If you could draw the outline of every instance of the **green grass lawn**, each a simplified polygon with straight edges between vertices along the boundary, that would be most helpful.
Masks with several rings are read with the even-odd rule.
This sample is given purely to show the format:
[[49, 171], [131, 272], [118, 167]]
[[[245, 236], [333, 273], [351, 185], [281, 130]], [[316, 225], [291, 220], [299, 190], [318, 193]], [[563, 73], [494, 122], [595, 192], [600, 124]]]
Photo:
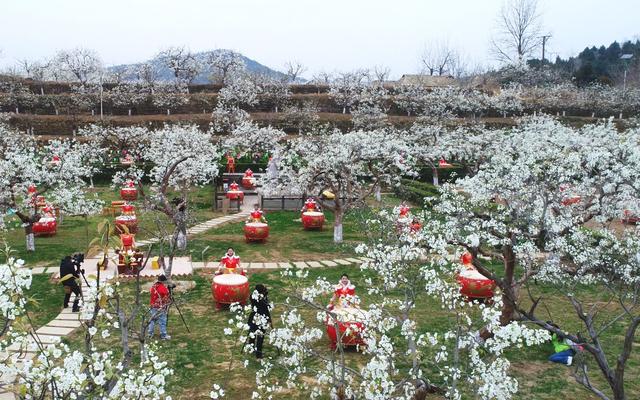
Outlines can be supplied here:
[[186, 254], [190, 253], [194, 260], [201, 261], [204, 253], [204, 259], [216, 263], [229, 247], [233, 247], [242, 260], [253, 262], [295, 261], [333, 259], [353, 255], [353, 247], [363, 239], [360, 228], [360, 215], [356, 213], [348, 214], [343, 223], [343, 230], [344, 242], [336, 245], [333, 240], [333, 213], [325, 212], [325, 224], [322, 230], [304, 230], [300, 218], [300, 213], [291, 211], [274, 211], [265, 213], [270, 229], [268, 240], [264, 243], [246, 243], [244, 235], [244, 222], [228, 224], [218, 228], [209, 230], [196, 236], [189, 242]]
[[[25, 250], [25, 237], [23, 228], [15, 226], [15, 221], [9, 221], [9, 225], [14, 227], [4, 234], [4, 238], [7, 243], [15, 252], [17, 257], [24, 259], [27, 265], [31, 267], [40, 266], [58, 266], [61, 258], [76, 252], [85, 252], [90, 242], [96, 235], [97, 226], [102, 220], [107, 219], [114, 220], [112, 216], [95, 215], [86, 218], [81, 216], [64, 216], [62, 222], [59, 221], [57, 234], [49, 237], [35, 237], [36, 251], [32, 253]], [[214, 212], [211, 207], [212, 201], [213, 189], [209, 186], [198, 188], [191, 191], [189, 196], [190, 206], [190, 225], [205, 221], [223, 215], [219, 212]], [[159, 213], [142, 212], [139, 208], [141, 201], [136, 201], [138, 221], [139, 225], [139, 233], [135, 235], [138, 240], [150, 237], [156, 230], [155, 216]], [[99, 198], [107, 204], [119, 199], [119, 192], [106, 186], [95, 187], [95, 191]], [[164, 221], [164, 216], [159, 217]]]
[[[224, 384], [228, 399], [248, 399], [255, 386], [255, 374], [257, 363], [252, 359], [246, 368], [242, 364], [240, 350], [231, 338], [222, 334], [231, 315], [228, 311], [216, 311], [211, 295], [209, 274], [201, 273], [193, 277], [197, 284], [196, 288], [178, 297], [181, 309], [191, 332], [187, 331], [173, 308], [170, 315], [169, 329], [172, 339], [167, 342], [158, 342], [159, 351], [174, 369], [174, 374], [169, 380], [168, 391], [175, 399], [206, 398], [212, 383]], [[551, 343], [539, 346], [509, 351], [509, 358], [512, 362], [512, 373], [519, 379], [519, 392], [516, 399], [550, 399], [561, 398], [583, 400], [596, 398], [573, 382], [570, 368], [548, 362], [547, 358], [552, 352]], [[421, 330], [443, 329], [453, 323], [452, 316], [441, 310], [439, 302], [423, 296], [417, 305], [415, 316]], [[355, 268], [335, 268], [311, 269], [309, 277], [303, 280], [302, 284], [310, 284], [320, 275], [335, 283], [343, 272], [348, 272], [365, 304], [380, 300], [367, 294], [364, 287], [364, 278], [368, 275]], [[282, 312], [285, 290], [279, 271], [265, 272], [250, 275], [250, 284], [264, 283], [269, 288], [271, 301], [277, 306], [273, 312], [276, 326], [281, 325], [278, 315]], [[629, 364], [627, 388], [630, 400], [640, 395], [638, 362], [640, 357], [636, 352]], [[571, 312], [567, 312], [570, 306], [561, 296], [548, 302], [556, 319], [563, 318], [577, 328], [578, 324]], [[346, 354], [349, 365], [356, 367], [366, 362], [366, 356], [350, 351]], [[305, 310], [301, 313], [309, 323], [324, 329], [315, 319], [315, 311]], [[620, 344], [619, 333], [614, 328], [608, 338], [612, 347]], [[306, 393], [288, 392], [285, 398], [302, 399], [307, 397]], [[79, 332], [71, 340], [72, 346], [79, 346], [83, 339]], [[275, 350], [266, 344], [265, 357], [276, 356]], [[123, 288], [133, 295], [133, 283], [125, 283]], [[118, 350], [118, 344], [114, 337], [107, 347]], [[326, 336], [317, 346], [321, 347], [330, 346]], [[602, 379], [596, 376], [595, 382], [602, 385]], [[145, 293], [144, 302], [149, 297]], [[596, 366], [590, 365], [593, 371]]]
[[[211, 273], [201, 271], [192, 277], [197, 287], [178, 297], [180, 306], [191, 332], [187, 331], [173, 308], [170, 316], [169, 331], [173, 338], [167, 342], [158, 342], [159, 352], [175, 371], [168, 381], [168, 390], [174, 399], [206, 399], [213, 383], [223, 384], [229, 399], [248, 399], [255, 386], [256, 361], [252, 360], [246, 367], [242, 365], [240, 351], [232, 339], [222, 333], [231, 314], [227, 311], [216, 311], [211, 294]], [[344, 244], [334, 245], [332, 228], [333, 216], [327, 212], [327, 222], [323, 231], [303, 231], [298, 212], [267, 212], [271, 231], [269, 239], [265, 244], [245, 244], [241, 223], [230, 224], [196, 235], [189, 243], [188, 252], [199, 262], [204, 250], [204, 257], [216, 260], [232, 245], [245, 261], [321, 260], [353, 255], [353, 246], [363, 238], [361, 223], [369, 211], [350, 213], [344, 222]], [[573, 381], [570, 368], [546, 361], [553, 349], [549, 343], [541, 346], [509, 350], [508, 356], [512, 364], [512, 372], [519, 380], [517, 399], [596, 399]], [[36, 255], [27, 255], [28, 266], [38, 262], [57, 264], [60, 257], [71, 252], [83, 250], [84, 220], [66, 218], [57, 237], [38, 239]], [[45, 275], [37, 275], [27, 296], [33, 301], [29, 308], [34, 325], [38, 328], [50, 320], [61, 310], [63, 291]], [[544, 295], [550, 319], [561, 321], [573, 331], [583, 329], [565, 296], [544, 285], [532, 285], [534, 295]], [[442, 310], [439, 301], [422, 296], [416, 305], [415, 318], [421, 331], [443, 330], [455, 323], [453, 316]], [[300, 284], [311, 284], [320, 275], [336, 283], [343, 272], [348, 272], [364, 304], [376, 302], [381, 299], [367, 294], [364, 285], [367, 274], [354, 266], [310, 269], [308, 278], [301, 280]], [[281, 325], [278, 315], [282, 314], [286, 288], [278, 270], [250, 275], [250, 284], [265, 283], [270, 291], [270, 299], [277, 305], [273, 312], [275, 325]], [[626, 388], [629, 399], [640, 398], [640, 356], [636, 349], [628, 363]], [[194, 214], [203, 220], [214, 216], [206, 200], [211, 193], [203, 189], [193, 193]], [[604, 339], [605, 347], [611, 350], [619, 349], [623, 339], [622, 324], [613, 324]], [[581, 287], [578, 294], [594, 302], [602, 302], [605, 297], [598, 287]], [[358, 367], [366, 361], [366, 356], [356, 352], [347, 352], [349, 366]], [[83, 332], [78, 331], [64, 341], [76, 348], [82, 346]], [[23, 247], [23, 235], [19, 232], [10, 232], [9, 241], [16, 248]], [[116, 334], [99, 344], [115, 351], [120, 351]], [[306, 310], [301, 313], [309, 323], [324, 328], [315, 318], [315, 311]], [[121, 284], [126, 298], [133, 298], [135, 288], [132, 282]], [[599, 387], [606, 388], [594, 364], [590, 362], [589, 367]], [[288, 392], [279, 398], [307, 399], [308, 393]], [[399, 201], [392, 196], [385, 196], [385, 204], [396, 205]], [[265, 356], [276, 356], [275, 351], [266, 343]], [[100, 217], [89, 219], [94, 232]], [[325, 337], [317, 346], [326, 347], [330, 344]], [[145, 293], [142, 300], [147, 304], [149, 295]], [[131, 302], [123, 301], [127, 308]]]

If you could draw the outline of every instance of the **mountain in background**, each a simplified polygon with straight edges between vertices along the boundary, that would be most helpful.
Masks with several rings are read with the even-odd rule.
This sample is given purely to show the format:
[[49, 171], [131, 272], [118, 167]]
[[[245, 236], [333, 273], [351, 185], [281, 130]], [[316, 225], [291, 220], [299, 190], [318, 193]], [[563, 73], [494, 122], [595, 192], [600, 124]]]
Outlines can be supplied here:
[[[194, 53], [196, 60], [203, 66], [203, 70], [199, 73], [192, 83], [197, 84], [204, 84], [211, 83], [211, 78], [212, 73], [211, 69], [206, 67], [206, 61], [212, 55], [229, 50], [217, 49], [216, 50]], [[241, 54], [243, 60], [248, 71], [252, 73], [264, 74], [276, 78], [283, 78], [287, 75], [279, 71], [270, 68], [260, 63]], [[157, 57], [148, 61], [157, 71], [160, 80], [172, 81], [174, 78], [173, 72], [162, 63]], [[125, 64], [108, 67], [107, 69], [111, 72], [133, 71], [146, 62]], [[124, 80], [134, 80], [135, 76], [132, 74], [128, 75], [125, 73]]]
[[[549, 66], [554, 70], [570, 77], [578, 85], [587, 85], [596, 82], [611, 85], [621, 85], [625, 79], [627, 84], [632, 82], [636, 83], [640, 78], [640, 40], [626, 41], [621, 44], [615, 41], [607, 47], [603, 45], [599, 47], [588, 47], [576, 56], [565, 59], [557, 57], [554, 63], [545, 60], [545, 65]], [[533, 59], [528, 62], [533, 67], [539, 67], [540, 59]]]

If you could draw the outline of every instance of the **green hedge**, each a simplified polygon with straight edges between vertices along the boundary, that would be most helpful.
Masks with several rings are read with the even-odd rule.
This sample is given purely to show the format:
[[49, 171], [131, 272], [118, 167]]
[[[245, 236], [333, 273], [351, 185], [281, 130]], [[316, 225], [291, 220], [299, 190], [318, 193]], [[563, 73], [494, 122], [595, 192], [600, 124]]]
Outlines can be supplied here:
[[407, 179], [401, 179], [401, 186], [395, 188], [395, 192], [397, 196], [403, 199], [422, 206], [424, 202], [424, 197], [438, 197], [439, 191], [437, 187], [428, 183]]

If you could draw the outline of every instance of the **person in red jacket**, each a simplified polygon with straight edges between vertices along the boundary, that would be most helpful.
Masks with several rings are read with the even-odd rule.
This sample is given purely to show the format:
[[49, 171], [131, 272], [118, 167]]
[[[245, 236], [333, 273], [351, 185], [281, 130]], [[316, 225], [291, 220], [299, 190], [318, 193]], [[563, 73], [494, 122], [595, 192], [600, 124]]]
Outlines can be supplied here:
[[150, 318], [148, 332], [149, 337], [153, 337], [154, 333], [155, 323], [158, 323], [160, 331], [161, 339], [168, 340], [171, 338], [167, 333], [167, 313], [171, 300], [170, 293], [165, 283], [167, 279], [165, 275], [160, 275], [157, 282], [150, 288]]
[[341, 278], [338, 284], [335, 288], [334, 293], [329, 305], [329, 309], [333, 309], [334, 306], [341, 307], [348, 307], [353, 305], [351, 300], [355, 295], [355, 286], [351, 283], [347, 274], [342, 274]]

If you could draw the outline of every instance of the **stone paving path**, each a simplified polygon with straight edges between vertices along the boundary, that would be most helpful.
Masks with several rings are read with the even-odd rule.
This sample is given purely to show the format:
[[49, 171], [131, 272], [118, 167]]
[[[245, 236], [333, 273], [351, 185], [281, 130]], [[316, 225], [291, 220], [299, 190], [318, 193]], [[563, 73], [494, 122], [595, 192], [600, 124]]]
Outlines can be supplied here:
[[[70, 334], [82, 325], [78, 313], [72, 313], [70, 307], [65, 309], [55, 318], [44, 326], [40, 327], [35, 333], [42, 344], [58, 343], [64, 337]], [[327, 260], [272, 262], [243, 262], [244, 267], [254, 272], [262, 270], [280, 269], [296, 267], [301, 268], [316, 268], [342, 266], [352, 266], [360, 264], [365, 258], [346, 258]], [[186, 230], [189, 236], [198, 234], [226, 223], [245, 219], [250, 213], [250, 206], [244, 206], [240, 213], [229, 215], [213, 219], [194, 226]], [[20, 348], [15, 345], [10, 346], [5, 352], [0, 352], [0, 362], [4, 363], [11, 359], [19, 363], [33, 359], [37, 354], [37, 347], [33, 341], [24, 348]], [[11, 392], [15, 376], [0, 375], [0, 400], [13, 400], [16, 396]], [[32, 274], [58, 273], [59, 267], [37, 267], [32, 269]], [[193, 269], [217, 268], [217, 264], [213, 263], [206, 264], [202, 262], [192, 262]], [[158, 242], [158, 237], [137, 242], [138, 245], [142, 246]]]

